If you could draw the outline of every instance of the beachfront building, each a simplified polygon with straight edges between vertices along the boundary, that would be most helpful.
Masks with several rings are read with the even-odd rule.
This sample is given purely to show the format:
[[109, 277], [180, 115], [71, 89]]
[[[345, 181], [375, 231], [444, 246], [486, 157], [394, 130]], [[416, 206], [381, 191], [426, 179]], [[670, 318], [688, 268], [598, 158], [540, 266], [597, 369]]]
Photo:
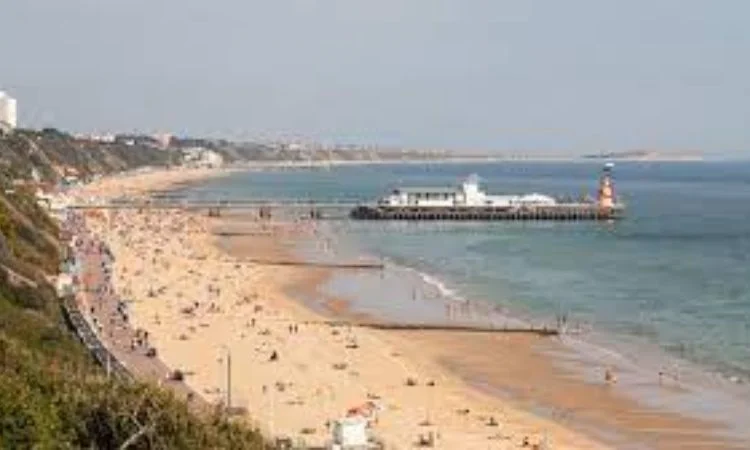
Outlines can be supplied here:
[[31, 170], [30, 174], [31, 178], [34, 183], [41, 183], [42, 181], [42, 176], [39, 171], [35, 166]]
[[70, 274], [66, 273], [60, 273], [55, 281], [55, 288], [58, 298], [63, 298], [71, 296], [75, 293], [73, 278]]
[[35, 194], [36, 202], [39, 207], [46, 210], [50, 210], [53, 197], [52, 195], [46, 192], [41, 189], [38, 189]]
[[51, 216], [59, 221], [63, 221], [67, 214], [68, 208], [71, 202], [69, 197], [62, 193], [53, 194], [46, 192], [40, 188], [36, 192], [35, 196], [37, 204], [43, 209], [47, 211]]
[[348, 417], [335, 421], [332, 432], [333, 441], [331, 447], [332, 450], [364, 450], [368, 448], [373, 448], [369, 444], [369, 439], [367, 429], [368, 420], [360, 416]]
[[70, 166], [56, 166], [55, 168], [60, 178], [60, 183], [62, 186], [69, 187], [80, 185], [83, 181], [78, 170], [74, 167]]
[[214, 151], [209, 150], [202, 154], [201, 162], [204, 167], [217, 168], [223, 166], [223, 157], [218, 153]]
[[0, 131], [5, 132], [11, 131], [17, 127], [17, 101], [2, 91], [0, 91]]
[[191, 167], [210, 168], [220, 168], [224, 163], [222, 155], [215, 151], [200, 147], [193, 147], [191, 148], [187, 148], [183, 150], [183, 163], [187, 166]]

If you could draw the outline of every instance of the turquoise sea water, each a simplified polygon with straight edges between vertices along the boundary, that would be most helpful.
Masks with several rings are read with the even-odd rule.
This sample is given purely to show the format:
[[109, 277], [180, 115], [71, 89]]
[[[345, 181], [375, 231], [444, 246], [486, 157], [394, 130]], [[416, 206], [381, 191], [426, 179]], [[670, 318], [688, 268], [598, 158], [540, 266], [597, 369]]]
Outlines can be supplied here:
[[[628, 204], [627, 219], [614, 223], [424, 223], [328, 222], [341, 250], [351, 257], [361, 254], [384, 258], [402, 270], [400, 278], [412, 278], [412, 282], [425, 284], [417, 303], [414, 298], [386, 299], [385, 283], [363, 278], [358, 285], [341, 279], [332, 281], [331, 289], [362, 297], [360, 306], [367, 311], [404, 318], [408, 312], [429, 301], [431, 297], [482, 300], [515, 316], [553, 322], [556, 314], [566, 312], [571, 322], [580, 323], [601, 342], [610, 343], [636, 360], [653, 348], [676, 360], [690, 362], [739, 384], [750, 380], [750, 162], [699, 162], [665, 163], [628, 162], [615, 165], [615, 191]], [[290, 198], [316, 200], [373, 200], [398, 185], [431, 186], [454, 185], [469, 174], [479, 173], [486, 191], [496, 193], [538, 192], [559, 195], [595, 194], [600, 163], [512, 163], [472, 165], [412, 165], [335, 167], [330, 170], [297, 170], [239, 173], [189, 188], [191, 196]], [[437, 307], [431, 311], [436, 318], [444, 313]], [[396, 283], [398, 278], [391, 273], [384, 275]]]

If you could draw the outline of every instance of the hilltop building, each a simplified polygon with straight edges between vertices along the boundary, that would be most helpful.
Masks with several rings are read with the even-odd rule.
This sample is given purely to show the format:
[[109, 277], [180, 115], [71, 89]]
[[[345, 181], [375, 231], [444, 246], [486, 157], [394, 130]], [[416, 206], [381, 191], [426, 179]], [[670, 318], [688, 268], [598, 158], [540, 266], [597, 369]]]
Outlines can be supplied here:
[[168, 133], [158, 133], [151, 137], [159, 144], [162, 149], [165, 149], [169, 147], [171, 143], [172, 139], [172, 134]]
[[155, 148], [161, 148], [161, 143], [157, 141], [154, 137], [145, 135], [137, 134], [119, 134], [115, 136], [115, 143], [122, 144], [128, 146], [141, 146]]
[[116, 142], [116, 136], [113, 134], [84, 133], [83, 133], [74, 134], [74, 138], [81, 141], [85, 141], [102, 143], [106, 143], [110, 144]]
[[17, 101], [2, 91], [0, 91], [0, 131], [6, 132], [15, 129], [17, 126]]

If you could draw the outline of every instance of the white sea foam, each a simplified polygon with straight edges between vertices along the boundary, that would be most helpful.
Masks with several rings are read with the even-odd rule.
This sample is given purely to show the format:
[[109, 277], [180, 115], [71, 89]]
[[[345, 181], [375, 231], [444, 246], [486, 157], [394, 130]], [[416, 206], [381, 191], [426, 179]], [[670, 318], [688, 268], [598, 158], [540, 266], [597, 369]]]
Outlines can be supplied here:
[[415, 275], [426, 285], [430, 286], [438, 293], [441, 298], [457, 301], [466, 301], [466, 298], [462, 297], [458, 292], [448, 286], [445, 281], [416, 268], [400, 264], [387, 257], [382, 260], [393, 269], [398, 271], [401, 270]]
[[432, 286], [438, 291], [441, 296], [445, 298], [455, 300], [464, 301], [466, 300], [462, 297], [455, 291], [447, 286], [444, 282], [439, 279], [424, 272], [413, 269], [415, 271], [425, 284]]

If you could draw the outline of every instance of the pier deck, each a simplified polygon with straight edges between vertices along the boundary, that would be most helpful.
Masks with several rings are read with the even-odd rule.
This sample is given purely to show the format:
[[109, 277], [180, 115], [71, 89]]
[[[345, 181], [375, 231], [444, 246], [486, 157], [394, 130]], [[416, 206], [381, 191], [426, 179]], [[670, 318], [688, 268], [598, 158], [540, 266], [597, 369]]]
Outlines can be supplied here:
[[443, 207], [410, 205], [406, 206], [387, 206], [354, 202], [349, 200], [332, 200], [316, 202], [305, 199], [295, 199], [273, 200], [236, 198], [232, 199], [185, 199], [167, 197], [167, 198], [134, 199], [111, 202], [72, 204], [69, 208], [78, 210], [97, 209], [111, 210], [124, 209], [155, 209], [206, 210], [213, 216], [220, 216], [224, 210], [256, 212], [263, 218], [270, 218], [272, 213], [285, 213], [317, 220], [322, 219], [344, 219], [382, 221], [603, 221], [623, 218], [625, 210], [623, 205], [617, 203], [612, 207], [604, 208], [595, 203], [567, 203], [552, 205], [513, 207], [481, 206], [447, 206]]
[[622, 218], [623, 209], [619, 207], [605, 209], [593, 204], [572, 204], [570, 205], [542, 206], [530, 208], [463, 207], [395, 207], [361, 206], [355, 209], [351, 213], [352, 218], [362, 220], [438, 221], [568, 221], [591, 220], [610, 220]]

